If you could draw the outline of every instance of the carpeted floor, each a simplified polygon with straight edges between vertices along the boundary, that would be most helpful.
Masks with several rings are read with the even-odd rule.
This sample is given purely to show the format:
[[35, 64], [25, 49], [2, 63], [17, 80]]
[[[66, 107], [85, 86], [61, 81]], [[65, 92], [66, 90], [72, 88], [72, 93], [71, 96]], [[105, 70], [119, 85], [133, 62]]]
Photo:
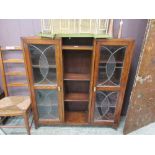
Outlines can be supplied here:
[[[118, 129], [114, 129], [110, 127], [93, 127], [87, 126], [89, 127], [75, 126], [46, 126], [40, 127], [37, 129], [34, 128], [34, 124], [32, 125], [31, 134], [34, 135], [121, 135], [123, 134], [123, 130], [125, 118], [123, 117], [121, 120], [120, 125]], [[155, 134], [155, 123], [153, 123], [149, 125], [131, 133], [129, 134], [135, 135], [133, 134], [141, 135], [152, 134], [150, 135]], [[25, 135], [27, 134], [25, 129], [23, 128], [4, 128], [3, 130], [9, 135]], [[7, 124], [13, 125], [18, 124], [18, 125], [23, 123], [23, 119], [21, 118], [12, 118], [7, 121]], [[2, 135], [4, 134], [0, 129], [0, 135]]]

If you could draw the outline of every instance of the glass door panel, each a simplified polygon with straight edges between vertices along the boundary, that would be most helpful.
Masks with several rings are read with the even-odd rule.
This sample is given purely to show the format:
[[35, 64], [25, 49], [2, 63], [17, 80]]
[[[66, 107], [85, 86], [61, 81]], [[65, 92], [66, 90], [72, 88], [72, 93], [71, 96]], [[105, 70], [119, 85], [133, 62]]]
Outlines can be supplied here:
[[124, 59], [125, 54], [126, 46], [121, 46], [113, 45], [115, 46], [107, 45], [105, 46], [101, 46], [100, 49], [100, 56], [98, 73], [97, 86], [116, 86], [120, 85], [120, 82], [123, 65]]
[[53, 45], [43, 45], [31, 44], [30, 46], [29, 44], [29, 49], [31, 57], [32, 66], [34, 78], [34, 84], [37, 85], [56, 85], [57, 83], [56, 69], [55, 52], [55, 46]]
[[39, 119], [59, 119], [58, 103], [58, 94], [57, 90], [35, 90], [36, 98], [37, 105], [38, 111]]
[[94, 121], [112, 120], [114, 119], [114, 115], [116, 106], [116, 104], [118, 96], [118, 92], [110, 91], [96, 91], [95, 105], [94, 116]]

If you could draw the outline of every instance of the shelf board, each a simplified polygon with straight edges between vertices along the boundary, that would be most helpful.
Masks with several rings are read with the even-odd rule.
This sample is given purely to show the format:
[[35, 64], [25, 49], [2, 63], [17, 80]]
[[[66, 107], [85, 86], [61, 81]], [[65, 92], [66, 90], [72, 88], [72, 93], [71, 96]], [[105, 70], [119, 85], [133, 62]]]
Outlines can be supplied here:
[[[45, 67], [37, 65], [32, 65], [33, 68], [45, 68]], [[50, 69], [51, 68], [56, 68], [56, 65], [48, 65]]]
[[97, 85], [96, 90], [97, 90], [101, 91], [99, 90], [103, 91], [101, 90], [110, 91], [120, 91], [121, 87], [120, 85], [114, 85], [114, 84], [110, 82], [107, 82], [103, 85], [99, 85], [103, 82], [97, 82]]
[[28, 86], [28, 84], [23, 82], [16, 82], [12, 83], [8, 83], [8, 86], [11, 87], [19, 87]]
[[5, 75], [10, 76], [25, 76], [27, 74], [24, 72], [6, 72]]
[[6, 59], [8, 60], [3, 60], [3, 63], [24, 63], [24, 60], [22, 59]]
[[102, 60], [104, 61], [99, 61], [99, 63], [108, 63], [106, 62], [110, 63], [114, 63], [123, 64], [123, 61], [110, 62], [106, 61]]
[[[106, 66], [99, 66], [99, 68], [106, 68]], [[123, 68], [123, 66], [119, 67], [116, 66], [115, 68]]]
[[84, 81], [90, 81], [90, 75], [89, 74], [85, 74], [71, 73], [65, 73], [64, 76], [64, 80], [71, 80]]
[[64, 101], [70, 102], [71, 101], [78, 101], [76, 102], [81, 101], [88, 101], [89, 99], [89, 95], [86, 93], [67, 93], [69, 94], [65, 94]]
[[93, 50], [93, 46], [73, 46], [69, 45], [65, 45], [61, 47], [63, 48], [61, 49], [66, 50], [81, 50], [83, 51], [88, 50]]
[[65, 123], [68, 124], [76, 125], [79, 124], [77, 125], [82, 124], [88, 124], [88, 113], [86, 112], [80, 112], [82, 111], [78, 112], [74, 111], [76, 112], [71, 111], [73, 112], [65, 111]]
[[34, 83], [34, 86], [57, 86], [57, 81], [55, 80], [56, 81], [51, 81], [54, 83], [50, 83], [46, 81], [44, 81], [40, 83]]
[[42, 85], [38, 84], [35, 84], [34, 87], [34, 89], [51, 89], [49, 90], [53, 89], [57, 89], [57, 85], [46, 84]]

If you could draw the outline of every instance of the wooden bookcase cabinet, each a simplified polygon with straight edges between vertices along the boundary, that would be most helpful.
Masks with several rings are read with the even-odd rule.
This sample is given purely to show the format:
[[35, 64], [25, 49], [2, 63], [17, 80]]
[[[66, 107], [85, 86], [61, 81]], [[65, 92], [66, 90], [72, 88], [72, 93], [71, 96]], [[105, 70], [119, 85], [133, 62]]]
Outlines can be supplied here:
[[83, 38], [69, 38], [51, 39], [36, 37], [26, 37], [22, 39], [28, 73], [31, 91], [32, 105], [34, 116], [35, 126], [42, 125], [66, 124], [71, 125], [109, 125], [114, 127], [118, 127], [126, 86], [134, 45], [134, 41], [127, 39], [105, 39]]

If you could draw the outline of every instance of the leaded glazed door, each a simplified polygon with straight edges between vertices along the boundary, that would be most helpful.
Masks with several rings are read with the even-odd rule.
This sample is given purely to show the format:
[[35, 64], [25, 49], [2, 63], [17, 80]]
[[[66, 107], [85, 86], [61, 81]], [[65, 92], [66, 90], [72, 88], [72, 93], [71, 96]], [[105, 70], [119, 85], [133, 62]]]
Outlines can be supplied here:
[[30, 80], [32, 99], [32, 103], [35, 121], [36, 126], [38, 126], [38, 124], [43, 124], [57, 123], [62, 122], [64, 117], [63, 114], [63, 97], [62, 76], [62, 63], [60, 47], [61, 48], [60, 40], [54, 40], [38, 38], [23, 38], [23, 43], [25, 51], [28, 69]]
[[96, 47], [95, 60], [94, 83], [93, 81], [94, 88], [92, 102], [92, 111], [91, 120], [93, 124], [103, 125], [112, 125], [115, 127], [117, 127], [120, 117], [123, 101], [126, 85], [130, 66], [132, 53], [133, 51], [133, 46], [134, 42], [131, 40], [112, 39], [110, 40], [97, 40]]

